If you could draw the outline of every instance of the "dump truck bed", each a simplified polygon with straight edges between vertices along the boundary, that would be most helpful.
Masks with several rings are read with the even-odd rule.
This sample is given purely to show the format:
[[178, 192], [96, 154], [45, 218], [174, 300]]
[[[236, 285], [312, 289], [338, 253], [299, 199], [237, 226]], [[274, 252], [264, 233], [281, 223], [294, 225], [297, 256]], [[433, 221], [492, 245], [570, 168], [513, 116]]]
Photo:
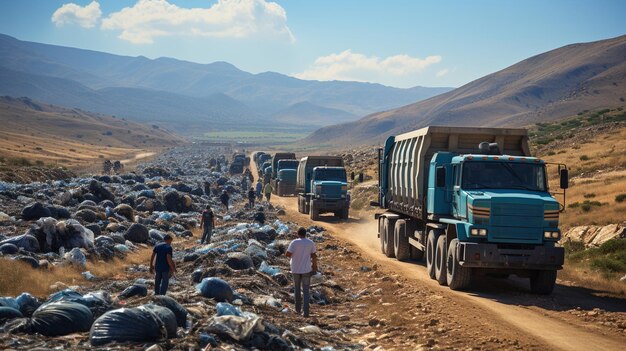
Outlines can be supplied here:
[[530, 156], [527, 133], [526, 129], [512, 128], [449, 127], [432, 126], [388, 138], [382, 151], [379, 172], [379, 177], [381, 205], [386, 208], [418, 218], [423, 218], [425, 214], [425, 198], [427, 191], [427, 178], [431, 158], [437, 152], [449, 152], [461, 154], [479, 154], [478, 145], [482, 142], [498, 143], [501, 153], [513, 156]]

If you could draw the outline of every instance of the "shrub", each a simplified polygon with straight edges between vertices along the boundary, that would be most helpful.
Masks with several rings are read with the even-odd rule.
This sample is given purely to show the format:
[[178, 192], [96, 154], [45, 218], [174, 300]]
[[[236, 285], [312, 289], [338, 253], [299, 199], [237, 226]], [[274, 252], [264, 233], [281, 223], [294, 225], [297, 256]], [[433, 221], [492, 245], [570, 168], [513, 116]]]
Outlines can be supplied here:
[[575, 202], [570, 204], [567, 206], [570, 208], [576, 208], [580, 207], [581, 204], [579, 202]]
[[615, 197], [615, 201], [620, 203], [625, 201], [626, 199], [626, 193], [622, 194], [620, 194]]
[[595, 268], [604, 272], [626, 272], [626, 262], [624, 262], [612, 257], [602, 257], [591, 260], [591, 267]]
[[580, 241], [571, 241], [571, 240], [564, 243], [563, 246], [566, 251], [568, 255], [585, 250], [584, 242]]
[[554, 151], [549, 151], [547, 154], [547, 156], [552, 156], [556, 154]]
[[588, 203], [584, 203], [581, 205], [581, 209], [585, 212], [589, 212], [591, 210], [592, 206]]
[[582, 155], [578, 158], [582, 161], [586, 161], [589, 160], [589, 157], [586, 155]]
[[38, 166], [43, 167], [45, 165], [43, 161], [42, 160], [38, 160], [34, 163]]
[[594, 193], [587, 193], [583, 195], [585, 199], [586, 198], [593, 198], [597, 195]]

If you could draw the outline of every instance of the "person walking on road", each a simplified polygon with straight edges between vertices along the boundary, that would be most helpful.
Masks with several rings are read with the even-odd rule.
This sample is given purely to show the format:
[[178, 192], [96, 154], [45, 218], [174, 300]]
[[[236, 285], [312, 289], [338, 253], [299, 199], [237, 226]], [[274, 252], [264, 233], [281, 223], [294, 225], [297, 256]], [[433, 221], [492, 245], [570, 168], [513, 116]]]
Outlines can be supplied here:
[[270, 202], [271, 195], [273, 190], [271, 183], [267, 183], [265, 186], [264, 191], [267, 203], [268, 202]]
[[169, 279], [176, 273], [176, 268], [172, 259], [173, 251], [171, 244], [173, 240], [169, 233], [164, 236], [163, 242], [158, 244], [154, 247], [150, 262], [150, 273], [155, 275], [155, 280], [154, 295], [166, 295], [169, 283]]
[[261, 179], [262, 178], [259, 178], [256, 184], [256, 194], [259, 201], [263, 200], [262, 199], [262, 195], [263, 185]]
[[230, 196], [229, 196], [227, 191], [225, 190], [224, 189], [221, 195], [220, 194], [220, 199], [226, 210], [227, 212], [229, 209], [229, 204]]
[[254, 188], [251, 187], [248, 192], [247, 197], [248, 195], [249, 204], [248, 202], [249, 207], [251, 210], [254, 209], [256, 196], [256, 192], [255, 192]]
[[295, 309], [298, 314], [303, 313], [304, 318], [309, 316], [310, 288], [310, 284], [311, 276], [317, 272], [317, 252], [315, 243], [306, 237], [306, 228], [300, 227], [297, 232], [298, 238], [292, 241], [288, 247], [286, 254], [290, 259], [291, 272], [294, 280], [295, 296]]
[[200, 229], [204, 231], [201, 240], [201, 244], [210, 243], [213, 229], [215, 226], [215, 217], [211, 207], [207, 205], [201, 216]]

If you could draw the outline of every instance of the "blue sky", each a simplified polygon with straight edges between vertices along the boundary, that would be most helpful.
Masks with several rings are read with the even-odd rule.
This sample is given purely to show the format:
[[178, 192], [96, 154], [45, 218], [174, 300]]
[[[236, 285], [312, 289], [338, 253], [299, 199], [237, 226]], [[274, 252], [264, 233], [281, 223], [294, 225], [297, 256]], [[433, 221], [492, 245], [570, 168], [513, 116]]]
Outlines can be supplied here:
[[423, 86], [459, 86], [539, 53], [572, 43], [599, 40], [626, 34], [626, 0], [597, 0], [457, 1], [277, 0], [273, 2], [262, 0], [130, 0], [108, 1], [0, 0], [0, 32], [24, 40], [90, 49], [118, 54], [154, 58], [164, 56], [202, 63], [227, 61], [244, 70], [255, 73], [273, 71], [308, 79], [370, 81], [398, 87]]

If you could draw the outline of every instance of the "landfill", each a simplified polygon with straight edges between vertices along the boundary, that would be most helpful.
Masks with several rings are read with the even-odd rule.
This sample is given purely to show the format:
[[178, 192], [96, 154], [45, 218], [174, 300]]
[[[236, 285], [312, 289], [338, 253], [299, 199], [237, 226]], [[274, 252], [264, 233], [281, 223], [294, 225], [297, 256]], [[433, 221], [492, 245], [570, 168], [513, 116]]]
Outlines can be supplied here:
[[[31, 266], [33, 270], [46, 270], [67, 266], [80, 270], [84, 280], [75, 284], [59, 284], [56, 291], [47, 296], [33, 296], [27, 290], [17, 296], [0, 296], [0, 349], [100, 350], [101, 349], [201, 350], [205, 349], [248, 350], [336, 349], [359, 350], [364, 346], [338, 337], [342, 330], [326, 331], [302, 319], [294, 325], [293, 299], [288, 260], [284, 253], [298, 227], [297, 223], [283, 222], [277, 214], [282, 210], [267, 203], [256, 204], [264, 208], [266, 222], [260, 223], [254, 220], [258, 208], [249, 208], [241, 187], [242, 175], [228, 174], [228, 150], [199, 143], [191, 143], [167, 151], [149, 163], [138, 165], [134, 172], [115, 175], [104, 174], [85, 177], [24, 184], [0, 183], [0, 260], [19, 260]], [[149, 250], [167, 234], [174, 237], [174, 259], [178, 272], [171, 280], [167, 296], [155, 296], [147, 264], [129, 264], [122, 279], [102, 279], [85, 268], [88, 263], [106, 264], [114, 260], [121, 260], [141, 250]], [[343, 288], [319, 273], [313, 280], [311, 296], [314, 306], [337, 303], [344, 299]], [[214, 209], [218, 222], [209, 244], [200, 244], [199, 215], [208, 204]], [[312, 239], [319, 243], [325, 241], [324, 228], [313, 227], [308, 229]], [[223, 190], [230, 194], [229, 208], [223, 207], [219, 197]]]

